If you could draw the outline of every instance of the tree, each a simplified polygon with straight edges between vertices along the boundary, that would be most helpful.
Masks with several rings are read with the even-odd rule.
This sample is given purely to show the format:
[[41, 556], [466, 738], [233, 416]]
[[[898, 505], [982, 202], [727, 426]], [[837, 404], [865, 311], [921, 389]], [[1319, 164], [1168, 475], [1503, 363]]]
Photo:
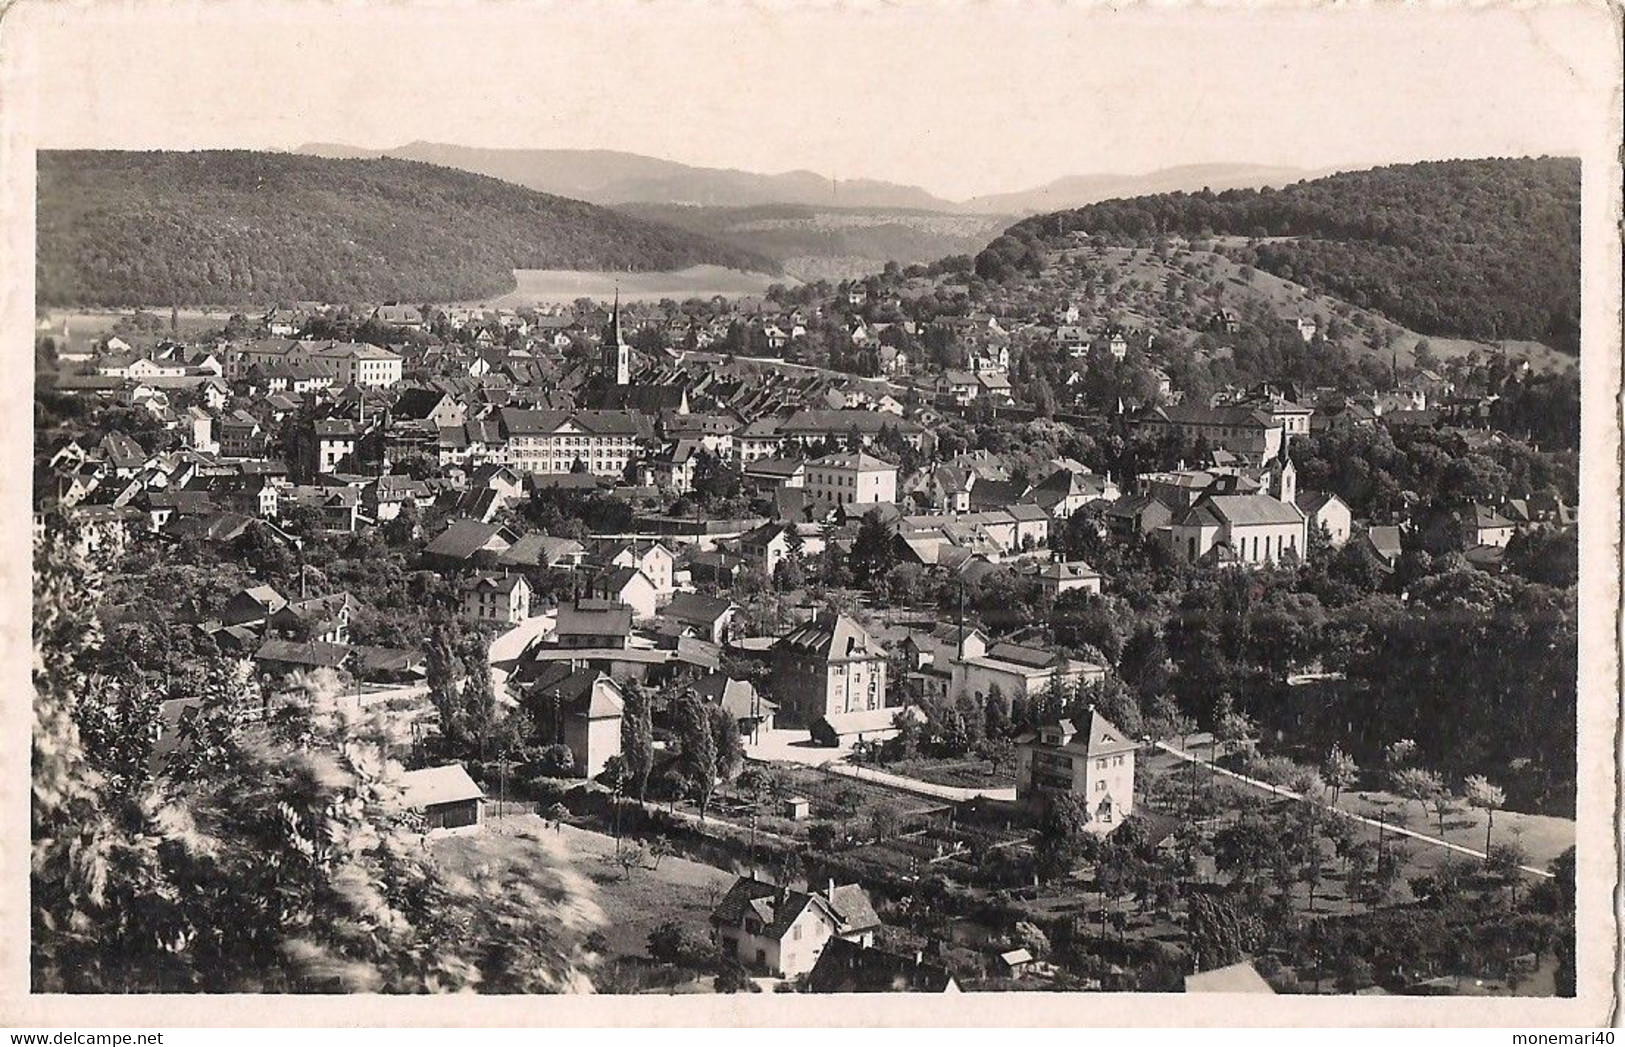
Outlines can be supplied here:
[[621, 866], [623, 879], [629, 879], [633, 870], [643, 867], [647, 852], [642, 844], [628, 841], [624, 846], [619, 846], [614, 853], [614, 861]]
[[652, 705], [650, 695], [641, 683], [632, 680], [623, 687], [623, 714], [621, 724], [621, 756], [632, 792], [641, 804], [646, 800], [648, 780], [653, 763]]
[[863, 516], [852, 546], [851, 557], [854, 579], [859, 586], [867, 586], [872, 579], [883, 577], [890, 569], [895, 561], [891, 533], [881, 521], [878, 514], [871, 511]]
[[1394, 791], [1404, 799], [1416, 802], [1425, 809], [1433, 798], [1445, 790], [1442, 779], [1436, 774], [1421, 768], [1407, 767], [1400, 770], [1391, 777]]
[[1204, 971], [1235, 964], [1255, 950], [1261, 939], [1261, 930], [1257, 918], [1247, 914], [1232, 900], [1202, 893], [1191, 898], [1188, 941], [1195, 970]]
[[1013, 931], [1014, 940], [1036, 960], [1041, 960], [1050, 952], [1050, 942], [1048, 936], [1036, 925], [1027, 921], [1018, 921], [1015, 925]]
[[273, 712], [248, 729], [247, 712], [259, 710], [259, 696], [236, 682], [207, 692], [175, 757], [160, 765], [157, 781], [125, 797], [113, 792], [73, 722], [75, 695], [93, 693], [86, 667], [98, 657], [100, 577], [62, 536], [48, 533], [36, 555], [34, 749], [31, 964], [34, 990], [44, 992], [479, 991], [525, 993], [580, 987], [581, 953], [560, 915], [575, 904], [572, 888], [540, 854], [491, 862], [492, 869], [465, 879], [446, 876], [422, 844], [421, 818], [399, 804], [399, 774], [377, 720], [353, 714], [326, 680], [316, 677], [283, 695]]
[[1492, 784], [1484, 776], [1475, 775], [1467, 778], [1464, 783], [1464, 797], [1469, 805], [1484, 810], [1487, 818], [1485, 842], [1485, 853], [1490, 851], [1494, 812], [1505, 805], [1505, 794], [1501, 788]]
[[744, 760], [744, 747], [737, 720], [724, 708], [720, 706], [709, 707], [710, 724], [714, 740], [715, 760], [715, 773], [722, 781], [732, 780], [739, 772]]
[[1333, 791], [1332, 805], [1336, 806], [1339, 796], [1343, 790], [1353, 785], [1357, 779], [1358, 770], [1355, 760], [1338, 746], [1334, 745], [1321, 769], [1322, 778]]
[[684, 962], [693, 950], [688, 936], [680, 925], [674, 921], [669, 920], [661, 923], [651, 930], [646, 939], [648, 955], [657, 962], [672, 964], [678, 964]]
[[711, 718], [706, 707], [697, 694], [691, 690], [685, 692], [679, 703], [679, 731], [680, 763], [690, 794], [698, 803], [700, 816], [703, 821], [717, 781], [717, 749]]
[[1086, 810], [1077, 798], [1068, 793], [1057, 797], [1049, 804], [1040, 821], [1035, 837], [1035, 855], [1037, 872], [1046, 879], [1059, 879], [1070, 873], [1082, 856], [1088, 837], [1086, 828], [1089, 818]]

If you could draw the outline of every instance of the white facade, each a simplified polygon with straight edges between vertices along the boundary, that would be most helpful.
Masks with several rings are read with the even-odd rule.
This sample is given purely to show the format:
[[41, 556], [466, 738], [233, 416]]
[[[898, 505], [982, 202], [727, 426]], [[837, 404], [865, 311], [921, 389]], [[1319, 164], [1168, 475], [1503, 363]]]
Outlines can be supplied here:
[[896, 502], [897, 467], [875, 457], [857, 451], [826, 456], [807, 463], [804, 487], [811, 498], [841, 505], [868, 505]]

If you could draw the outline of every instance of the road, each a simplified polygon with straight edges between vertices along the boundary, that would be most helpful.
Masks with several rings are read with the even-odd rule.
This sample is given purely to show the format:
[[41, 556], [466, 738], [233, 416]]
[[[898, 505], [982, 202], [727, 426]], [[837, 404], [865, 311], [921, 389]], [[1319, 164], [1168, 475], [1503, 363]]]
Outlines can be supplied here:
[[[1485, 852], [1394, 824], [1384, 822], [1333, 806], [1322, 804], [1323, 809], [1334, 814], [1388, 833], [1403, 836], [1482, 860], [1488, 858]], [[1154, 743], [1156, 747], [1179, 759], [1196, 764], [1269, 793], [1301, 802], [1315, 803], [1299, 793], [1219, 766], [1165, 742], [1159, 741]], [[1554, 877], [1550, 871], [1522, 864], [1519, 870], [1538, 877], [1550, 879]]]
[[494, 639], [488, 650], [488, 659], [491, 664], [493, 690], [499, 702], [513, 706], [517, 700], [506, 689], [507, 670], [499, 667], [501, 663], [512, 663], [535, 638], [553, 633], [556, 620], [556, 611], [551, 611], [525, 620]]

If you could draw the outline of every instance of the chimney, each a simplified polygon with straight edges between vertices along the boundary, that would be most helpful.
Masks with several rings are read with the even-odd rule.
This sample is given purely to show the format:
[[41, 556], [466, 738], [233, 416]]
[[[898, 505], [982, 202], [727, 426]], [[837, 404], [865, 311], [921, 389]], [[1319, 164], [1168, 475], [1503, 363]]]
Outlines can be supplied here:
[[832, 900], [836, 887], [836, 880], [831, 876], [828, 880], [827, 896]]

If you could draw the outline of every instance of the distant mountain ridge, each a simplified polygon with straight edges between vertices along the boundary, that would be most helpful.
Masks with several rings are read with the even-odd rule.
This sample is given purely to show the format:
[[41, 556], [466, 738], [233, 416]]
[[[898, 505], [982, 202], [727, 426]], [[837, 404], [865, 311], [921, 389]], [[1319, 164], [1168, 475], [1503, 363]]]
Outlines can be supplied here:
[[1323, 173], [1288, 167], [1237, 163], [1181, 165], [1142, 174], [1092, 174], [1068, 176], [1034, 188], [952, 202], [919, 187], [871, 179], [833, 179], [805, 170], [771, 174], [695, 166], [634, 153], [606, 150], [477, 148], [426, 142], [415, 142], [390, 150], [366, 150], [330, 143], [305, 144], [298, 153], [345, 158], [386, 156], [435, 164], [498, 178], [541, 191], [607, 205], [642, 204], [737, 208], [775, 204], [798, 204], [823, 208], [874, 208], [919, 210], [946, 213], [1018, 216], [1086, 205], [1108, 199], [1181, 190], [1276, 187]]
[[1008, 193], [979, 196], [965, 202], [964, 209], [981, 213], [1012, 214], [1044, 213], [1116, 199], [1206, 188], [1216, 191], [1245, 188], [1280, 187], [1330, 172], [1289, 167], [1249, 164], [1190, 164], [1161, 169], [1143, 174], [1100, 174], [1068, 176], [1031, 189]]
[[805, 170], [766, 174], [727, 169], [697, 167], [668, 160], [610, 150], [530, 149], [485, 149], [415, 141], [395, 149], [368, 151], [347, 146], [316, 143], [300, 147], [300, 154], [337, 157], [382, 156], [434, 164], [499, 178], [539, 191], [580, 199], [601, 205], [654, 203], [699, 206], [747, 206], [786, 203], [820, 206], [906, 208], [951, 212], [956, 206], [920, 188], [867, 179], [834, 180]]
[[435, 302], [496, 296], [515, 287], [514, 269], [668, 271], [706, 264], [776, 274], [781, 268], [771, 260], [695, 233], [451, 168], [392, 159], [339, 159], [250, 151], [155, 152], [43, 151], [38, 154], [38, 299], [44, 305], [255, 305], [297, 300]]

